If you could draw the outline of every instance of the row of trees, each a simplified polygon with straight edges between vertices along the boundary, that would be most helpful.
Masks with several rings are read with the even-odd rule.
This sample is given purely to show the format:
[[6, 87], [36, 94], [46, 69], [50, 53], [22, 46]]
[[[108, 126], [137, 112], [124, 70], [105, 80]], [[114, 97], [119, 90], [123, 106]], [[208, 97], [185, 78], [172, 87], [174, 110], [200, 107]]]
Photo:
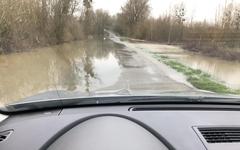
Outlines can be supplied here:
[[128, 0], [126, 4], [122, 7], [122, 11], [115, 17], [115, 22], [114, 30], [120, 34], [130, 36], [130, 37], [142, 39], [155, 41], [168, 42], [180, 40], [182, 39], [185, 19], [185, 11], [186, 11], [185, 7], [183, 3], [177, 4], [172, 12], [172, 13], [162, 16], [158, 16], [160, 17], [156, 19], [157, 18], [150, 17], [150, 11], [149, 0]]
[[0, 51], [9, 52], [18, 49], [24, 49], [39, 46], [58, 44], [68, 41], [85, 39], [95, 35], [102, 36], [105, 28], [111, 28], [116, 32], [124, 36], [154, 41], [172, 43], [181, 43], [188, 39], [192, 39], [198, 42], [208, 36], [208, 41], [218, 41], [215, 39], [225, 39], [228, 37], [240, 32], [240, 6], [233, 3], [228, 4], [222, 9], [218, 10], [215, 23], [209, 23], [205, 21], [201, 22], [194, 22], [186, 19], [186, 8], [184, 3], [176, 4], [168, 14], [162, 15], [157, 18], [150, 17], [151, 10], [149, 4], [149, 0], [127, 0], [126, 4], [122, 7], [121, 12], [115, 16], [111, 16], [106, 12], [102, 10], [93, 11], [92, 5], [93, 1], [91, 0], [0, 0]]
[[223, 38], [223, 40], [226, 38], [225, 35], [234, 35], [230, 33], [240, 33], [240, 5], [232, 3], [228, 4], [223, 8], [219, 9], [214, 24], [213, 22], [209, 23], [205, 21], [199, 22], [194, 22], [186, 19], [186, 8], [184, 3], [179, 3], [174, 6], [172, 10], [169, 11], [169, 13], [155, 18], [150, 17], [150, 11], [149, 0], [128, 0], [126, 4], [122, 7], [121, 12], [114, 18], [115, 22], [114, 30], [120, 34], [125, 36], [129, 36], [135, 38], [156, 41], [161, 42], [176, 43], [183, 42], [187, 39], [193, 38], [192, 34], [194, 33], [196, 39], [200, 39], [200, 35], [201, 36], [208, 33], [209, 40], [214, 40], [214, 37], [218, 38]]
[[8, 52], [40, 46], [50, 45], [62, 43], [68, 41], [84, 39], [91, 35], [102, 34], [105, 27], [108, 21], [108, 14], [102, 10], [97, 10], [95, 13], [92, 8], [92, 0], [0, 0], [0, 52]]

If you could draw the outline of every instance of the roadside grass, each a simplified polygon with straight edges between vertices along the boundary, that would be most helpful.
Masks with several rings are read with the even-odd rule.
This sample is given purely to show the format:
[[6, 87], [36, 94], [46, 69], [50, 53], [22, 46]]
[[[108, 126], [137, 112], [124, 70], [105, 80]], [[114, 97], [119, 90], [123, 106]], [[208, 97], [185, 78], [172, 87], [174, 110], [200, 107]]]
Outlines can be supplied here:
[[182, 64], [173, 59], [169, 58], [169, 57], [153, 53], [153, 56], [160, 61], [174, 69], [178, 72], [183, 73], [186, 77], [188, 82], [189, 82], [195, 87], [199, 89], [214, 92], [224, 94], [240, 94], [240, 90], [236, 90], [229, 88], [223, 84], [218, 82], [211, 77], [212, 76], [198, 69], [193, 69]]

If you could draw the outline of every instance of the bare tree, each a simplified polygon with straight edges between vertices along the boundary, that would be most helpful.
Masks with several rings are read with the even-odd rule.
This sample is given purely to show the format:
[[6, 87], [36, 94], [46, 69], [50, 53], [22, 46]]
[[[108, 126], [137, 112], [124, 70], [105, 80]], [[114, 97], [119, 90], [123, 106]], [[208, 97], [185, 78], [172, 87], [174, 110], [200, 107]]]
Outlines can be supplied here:
[[182, 40], [183, 37], [184, 23], [186, 19], [185, 20], [186, 10], [184, 3], [178, 3], [180, 4], [176, 4], [174, 7], [173, 13], [174, 13], [171, 20], [169, 33], [168, 36], [168, 44], [172, 43], [171, 42], [172, 35], [173, 29], [175, 26], [175, 30], [177, 29], [178, 31], [174, 31], [175, 33], [177, 32], [179, 33], [178, 37], [177, 35], [175, 35], [175, 39], [177, 36], [178, 38], [178, 40]]
[[180, 3], [180, 4], [175, 5], [174, 11], [175, 15], [175, 19], [178, 24], [183, 24], [184, 20], [185, 22], [186, 9], [184, 3]]
[[57, 43], [60, 43], [64, 41], [64, 34], [65, 24], [67, 20], [66, 20], [69, 13], [70, 9], [71, 0], [61, 0], [57, 1], [57, 2], [55, 6], [54, 15], [54, 21], [56, 26], [55, 27], [55, 32]]
[[223, 12], [222, 21], [222, 28], [226, 30], [229, 30], [231, 27], [231, 25], [233, 17], [233, 4], [231, 3], [229, 4], [225, 7], [225, 8]]
[[103, 36], [104, 34], [104, 29], [108, 27], [107, 26], [110, 24], [109, 21], [110, 17], [108, 13], [107, 12], [100, 9], [99, 9], [95, 11], [95, 20], [94, 18], [95, 22], [94, 25], [95, 32], [97, 35], [98, 36]]
[[83, 4], [85, 9], [84, 12], [84, 31], [86, 36], [90, 35], [92, 31], [91, 32], [92, 28], [91, 29], [93, 17], [92, 2], [94, 1], [90, 0], [83, 0]]
[[239, 31], [240, 29], [240, 6], [238, 7], [236, 7], [234, 11], [233, 18], [233, 26], [236, 31]]
[[150, 8], [148, 2], [149, 4], [149, 0], [128, 0], [126, 4], [122, 8], [122, 14], [121, 14], [124, 19], [125, 23], [127, 24], [130, 35], [134, 34], [133, 33], [134, 28], [139, 22], [143, 22], [149, 16]]

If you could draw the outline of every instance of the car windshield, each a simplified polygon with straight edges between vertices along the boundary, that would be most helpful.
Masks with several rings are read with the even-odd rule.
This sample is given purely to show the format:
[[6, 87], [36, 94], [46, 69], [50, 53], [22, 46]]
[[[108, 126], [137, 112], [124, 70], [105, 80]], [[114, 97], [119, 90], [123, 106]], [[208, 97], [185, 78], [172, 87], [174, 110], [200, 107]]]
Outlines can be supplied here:
[[191, 0], [0, 0], [0, 107], [11, 106], [28, 102], [47, 101], [62, 99], [79, 99], [84, 98], [84, 103], [88, 102], [86, 98], [97, 97], [142, 96], [176, 96], [180, 95], [185, 97], [213, 95], [219, 97], [233, 96], [237, 98], [240, 93], [240, 0], [203, 0], [199, 1]]

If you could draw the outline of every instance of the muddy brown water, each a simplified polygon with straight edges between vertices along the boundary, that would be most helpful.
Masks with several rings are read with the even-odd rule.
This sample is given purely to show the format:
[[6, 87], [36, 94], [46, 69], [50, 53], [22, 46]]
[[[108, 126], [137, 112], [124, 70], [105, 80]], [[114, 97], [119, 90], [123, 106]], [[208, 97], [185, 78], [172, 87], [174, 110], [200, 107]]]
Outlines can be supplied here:
[[74, 42], [68, 43], [56, 46], [35, 49], [30, 52], [15, 53], [7, 55], [0, 55], [0, 104], [2, 105], [16, 101], [42, 92], [54, 90], [65, 90], [72, 91], [76, 90], [86, 92], [88, 92], [97, 88], [108, 86], [117, 81], [121, 71], [121, 66], [120, 68], [118, 57], [116, 57], [116, 50], [119, 46], [110, 41], [106, 41], [100, 40], [102, 41]]
[[[100, 40], [98, 41], [86, 41], [66, 43], [61, 45], [34, 49], [29, 52], [15, 53], [7, 55], [0, 55], [0, 105], [12, 103], [20, 100], [24, 98], [48, 91], [60, 90], [85, 92], [87, 93], [99, 89], [110, 87], [118, 82], [121, 75], [126, 70], [134, 73], [134, 68], [138, 68], [141, 75], [145, 73], [150, 79], [151, 73], [142, 72], [145, 68], [141, 69], [141, 64], [134, 61], [131, 56], [135, 54], [134, 52], [124, 49], [121, 45], [115, 44], [108, 40]], [[188, 53], [175, 47], [172, 47], [160, 45], [152, 45], [148, 44], [139, 46], [149, 49], [155, 49], [163, 54], [176, 59], [186, 65], [196, 69], [200, 69], [210, 74], [218, 80], [224, 83], [231, 88], [240, 89], [240, 62], [227, 61], [216, 58], [208, 57], [190, 53]], [[140, 78], [142, 82], [149, 82], [144, 75], [144, 78]], [[134, 78], [135, 74], [130, 74]]]

